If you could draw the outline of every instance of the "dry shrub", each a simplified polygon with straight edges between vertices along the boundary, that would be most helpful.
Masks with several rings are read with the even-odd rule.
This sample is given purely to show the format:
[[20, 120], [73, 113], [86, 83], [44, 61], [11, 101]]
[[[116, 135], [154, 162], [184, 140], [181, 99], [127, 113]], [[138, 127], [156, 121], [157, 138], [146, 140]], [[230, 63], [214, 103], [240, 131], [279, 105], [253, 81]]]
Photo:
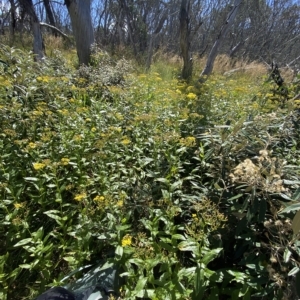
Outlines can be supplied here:
[[44, 42], [46, 50], [47, 51], [51, 53], [55, 50], [60, 49], [64, 49], [64, 42], [63, 38], [59, 36], [55, 36], [50, 34], [44, 34]]

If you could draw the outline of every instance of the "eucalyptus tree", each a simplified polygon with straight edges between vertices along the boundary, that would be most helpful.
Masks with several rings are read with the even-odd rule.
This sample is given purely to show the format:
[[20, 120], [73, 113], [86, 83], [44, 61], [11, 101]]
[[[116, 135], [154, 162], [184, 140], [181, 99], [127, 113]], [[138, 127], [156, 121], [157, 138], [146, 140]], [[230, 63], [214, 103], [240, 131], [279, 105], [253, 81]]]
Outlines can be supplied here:
[[189, 12], [190, 14], [190, 0], [182, 0], [181, 3], [179, 18], [180, 24], [180, 41], [181, 55], [183, 59], [183, 65], [182, 74], [181, 74], [183, 79], [188, 79], [191, 77], [192, 73], [192, 69], [193, 65], [192, 60], [190, 49], [190, 36], [191, 30]]
[[[52, 9], [50, 3], [50, 1], [48, 0], [43, 0], [43, 3], [46, 11], [46, 15], [50, 25], [56, 27], [56, 25]], [[56, 35], [57, 35], [57, 32], [54, 30], [52, 30], [53, 34]]]
[[40, 23], [35, 10], [34, 7], [32, 0], [18, 0], [21, 7], [24, 12], [29, 15], [31, 22], [32, 29], [33, 33], [33, 52], [35, 55], [36, 60], [41, 60], [44, 56], [44, 47], [41, 30]]
[[214, 44], [209, 53], [206, 64], [201, 74], [201, 77], [206, 75], [210, 75], [213, 69], [214, 62], [217, 55], [220, 47], [230, 28], [233, 23], [236, 16], [238, 12], [240, 6], [243, 0], [235, 0], [231, 10], [227, 18], [220, 31]]
[[73, 32], [75, 38], [77, 53], [79, 60], [79, 64], [83, 64], [88, 65], [90, 61], [91, 53], [91, 47], [94, 42], [94, 31], [92, 23], [91, 14], [91, 0], [65, 0], [66, 5], [70, 16]]

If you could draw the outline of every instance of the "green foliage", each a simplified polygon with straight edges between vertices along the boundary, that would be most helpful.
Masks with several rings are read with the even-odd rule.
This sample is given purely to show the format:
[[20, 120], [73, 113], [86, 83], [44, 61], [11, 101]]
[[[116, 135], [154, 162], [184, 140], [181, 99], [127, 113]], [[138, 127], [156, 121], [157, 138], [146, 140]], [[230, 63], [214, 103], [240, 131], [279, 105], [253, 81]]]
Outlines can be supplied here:
[[114, 61], [105, 53], [96, 49], [91, 66], [74, 70], [69, 62], [58, 52], [41, 64], [34, 63], [32, 57], [18, 50], [0, 47], [0, 150], [2, 159], [0, 163], [0, 244], [0, 299], [22, 299], [35, 296], [49, 286], [58, 285], [69, 271], [100, 258], [120, 266], [125, 283], [121, 290], [121, 299], [253, 299], [257, 298], [282, 299], [299, 283], [299, 265], [300, 243], [292, 231], [292, 219], [299, 206], [299, 115], [290, 108], [281, 109], [266, 99], [267, 88], [244, 76], [230, 79], [216, 76], [208, 79], [203, 85], [187, 85], [174, 79], [167, 73], [152, 72], [148, 74], [132, 75], [130, 64], [126, 60]]

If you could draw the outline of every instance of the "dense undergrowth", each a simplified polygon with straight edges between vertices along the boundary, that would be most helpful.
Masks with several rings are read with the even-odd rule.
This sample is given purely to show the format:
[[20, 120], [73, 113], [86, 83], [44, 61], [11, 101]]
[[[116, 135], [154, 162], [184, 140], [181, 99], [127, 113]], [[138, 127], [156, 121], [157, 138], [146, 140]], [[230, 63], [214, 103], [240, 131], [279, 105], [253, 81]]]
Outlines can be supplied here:
[[[282, 109], [270, 91], [272, 85], [264, 79], [239, 73], [227, 77], [215, 75], [202, 84], [179, 82], [174, 66], [158, 62], [148, 74], [137, 73], [129, 62], [123, 59], [114, 62], [105, 52], [95, 51], [92, 65], [77, 70], [58, 52], [40, 64], [34, 63], [32, 57], [19, 50], [1, 47], [0, 78], [0, 149], [1, 153], [0, 188], [1, 197], [0, 208], [0, 269], [0, 299], [30, 299], [53, 284], [59, 285], [62, 278], [77, 267], [102, 259], [121, 266], [124, 282], [120, 295], [124, 299], [281, 299], [293, 297], [299, 285], [300, 243], [292, 229], [292, 219], [299, 206], [300, 194], [299, 186], [300, 164], [298, 100], [290, 101]], [[297, 78], [291, 86], [291, 96], [299, 91], [299, 82]]]

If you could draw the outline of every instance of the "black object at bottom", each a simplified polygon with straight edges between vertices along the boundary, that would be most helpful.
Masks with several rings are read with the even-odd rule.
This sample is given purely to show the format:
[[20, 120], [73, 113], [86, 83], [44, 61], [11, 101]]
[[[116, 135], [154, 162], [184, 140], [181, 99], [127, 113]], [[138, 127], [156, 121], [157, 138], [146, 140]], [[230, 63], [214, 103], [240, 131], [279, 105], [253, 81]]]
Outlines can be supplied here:
[[74, 294], [64, 288], [60, 287], [55, 287], [48, 290], [44, 293], [37, 297], [35, 300], [75, 300]]

